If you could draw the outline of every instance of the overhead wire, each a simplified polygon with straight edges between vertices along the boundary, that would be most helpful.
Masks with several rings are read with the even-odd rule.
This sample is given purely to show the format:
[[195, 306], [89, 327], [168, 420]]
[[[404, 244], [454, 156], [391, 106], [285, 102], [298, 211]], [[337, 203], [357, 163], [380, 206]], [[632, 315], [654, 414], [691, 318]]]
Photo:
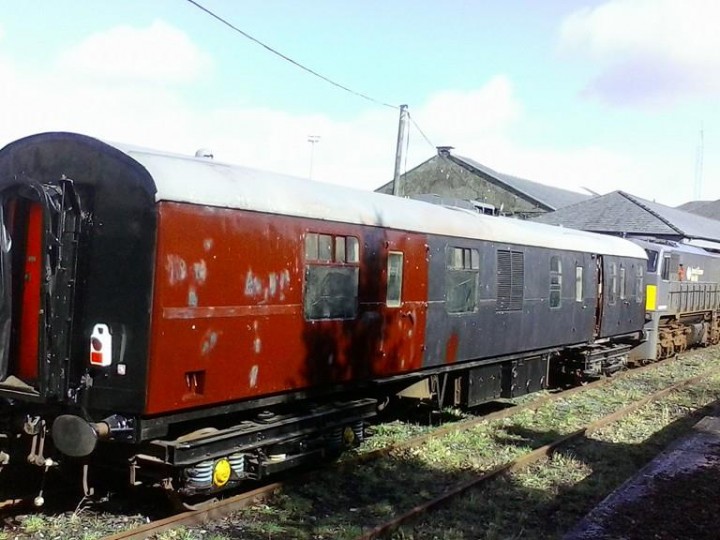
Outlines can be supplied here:
[[239, 28], [224, 18], [205, 7], [195, 0], [186, 0], [188, 2], [226, 26], [269, 51], [273, 54], [320, 79], [334, 86], [361, 98], [379, 105], [399, 110], [399, 106], [393, 105], [374, 98], [368, 95], [345, 86], [329, 78], [291, 58], [263, 42]]
[[408, 116], [410, 119], [412, 123], [421, 135], [426, 142], [434, 149], [436, 148], [436, 147], [430, 140], [420, 127], [413, 117], [408, 110]]

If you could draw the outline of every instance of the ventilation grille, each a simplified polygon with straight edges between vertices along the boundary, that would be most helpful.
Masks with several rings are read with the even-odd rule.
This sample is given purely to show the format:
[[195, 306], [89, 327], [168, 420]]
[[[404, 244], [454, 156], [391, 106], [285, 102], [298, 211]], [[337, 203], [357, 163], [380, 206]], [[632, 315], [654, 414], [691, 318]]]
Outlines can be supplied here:
[[496, 311], [515, 311], [522, 310], [524, 294], [524, 254], [521, 252], [506, 250], [497, 250], [497, 296]]

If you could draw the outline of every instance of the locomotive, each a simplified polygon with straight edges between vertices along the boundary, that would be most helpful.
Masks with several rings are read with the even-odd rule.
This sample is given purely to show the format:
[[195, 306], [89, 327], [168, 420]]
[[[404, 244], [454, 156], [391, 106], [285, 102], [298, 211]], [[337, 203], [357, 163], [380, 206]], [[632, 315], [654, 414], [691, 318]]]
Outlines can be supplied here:
[[42, 133], [13, 142], [0, 151], [0, 276], [0, 456], [5, 464], [29, 462], [45, 472], [58, 464], [80, 464], [85, 475], [96, 466], [124, 467], [132, 484], [156, 485], [186, 496], [208, 494], [340, 452], [363, 439], [365, 423], [390, 396], [415, 397], [446, 405], [470, 407], [500, 397], [517, 396], [547, 387], [550, 370], [593, 375], [618, 369], [645, 336], [646, 250], [624, 239], [498, 217], [476, 215], [424, 203], [225, 164], [208, 158], [176, 155], [116, 144], [73, 133]]
[[633, 350], [629, 357], [631, 361], [640, 362], [654, 361], [672, 356], [694, 346], [703, 346], [720, 343], [720, 256], [699, 247], [675, 241], [647, 238], [634, 238], [633, 241], [645, 250], [648, 256], [647, 273], [647, 306], [646, 341]]

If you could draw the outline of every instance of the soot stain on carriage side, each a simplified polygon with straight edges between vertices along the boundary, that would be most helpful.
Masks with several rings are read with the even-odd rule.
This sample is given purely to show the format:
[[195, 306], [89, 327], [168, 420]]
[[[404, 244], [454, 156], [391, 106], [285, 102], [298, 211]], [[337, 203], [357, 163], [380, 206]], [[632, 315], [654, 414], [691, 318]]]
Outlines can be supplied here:
[[303, 338], [306, 350], [304, 370], [301, 374], [303, 384], [315, 388], [343, 382], [361, 383], [375, 376], [375, 365], [381, 360], [384, 372], [400, 370], [401, 360], [396, 345], [389, 346], [383, 340], [383, 334], [390, 325], [382, 311], [385, 300], [386, 279], [385, 274], [385, 259], [382, 255], [382, 247], [385, 243], [386, 235], [382, 228], [367, 228], [358, 236], [361, 240], [360, 266], [358, 280], [357, 310], [354, 317], [341, 320], [305, 320]]

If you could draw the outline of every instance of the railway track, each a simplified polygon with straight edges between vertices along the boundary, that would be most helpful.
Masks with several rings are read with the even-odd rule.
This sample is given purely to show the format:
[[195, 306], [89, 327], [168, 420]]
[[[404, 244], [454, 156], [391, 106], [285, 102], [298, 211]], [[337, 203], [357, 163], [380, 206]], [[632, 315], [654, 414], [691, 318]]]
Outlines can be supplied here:
[[405, 513], [372, 529], [357, 538], [357, 540], [371, 540], [383, 537], [408, 522], [416, 519], [451, 501], [471, 489], [480, 488], [501, 475], [521, 469], [546, 458], [562, 445], [586, 436], [637, 411], [641, 408], [674, 392], [697, 383], [714, 373], [720, 372], [720, 366], [710, 371], [675, 384], [654, 393], [618, 410], [550, 443], [544, 445], [520, 457], [482, 473], [471, 479], [456, 485], [439, 496], [431, 500], [416, 506]]
[[[635, 411], [647, 404], [681, 388], [692, 385], [720, 369], [719, 367], [712, 370], [671, 385], [647, 396], [550, 443], [544, 445], [516, 459], [481, 473], [469, 480], [459, 483], [440, 495], [415, 507], [394, 519], [377, 526], [359, 538], [367, 539], [381, 537], [405, 523], [446, 503], [466, 491], [480, 486], [499, 476], [534, 463], [550, 455], [559, 446], [579, 437], [586, 435]], [[536, 410], [556, 400], [565, 399], [577, 394], [604, 387], [631, 375], [636, 376], [676, 361], [674, 358], [621, 373], [614, 376], [539, 398], [531, 402], [441, 427], [411, 438], [363, 453], [350, 456], [346, 459], [329, 467], [347, 468], [387, 456], [394, 452], [419, 446], [432, 439], [472, 428], [480, 424], [508, 418], [523, 411]], [[202, 509], [185, 512], [107, 537], [106, 540], [127, 540], [144, 539], [168, 530], [181, 527], [188, 527], [219, 519], [251, 505], [264, 501], [281, 491], [285, 484], [277, 481], [249, 492], [230, 497]], [[317, 470], [293, 479], [294, 482], [309, 480], [317, 475]]]

